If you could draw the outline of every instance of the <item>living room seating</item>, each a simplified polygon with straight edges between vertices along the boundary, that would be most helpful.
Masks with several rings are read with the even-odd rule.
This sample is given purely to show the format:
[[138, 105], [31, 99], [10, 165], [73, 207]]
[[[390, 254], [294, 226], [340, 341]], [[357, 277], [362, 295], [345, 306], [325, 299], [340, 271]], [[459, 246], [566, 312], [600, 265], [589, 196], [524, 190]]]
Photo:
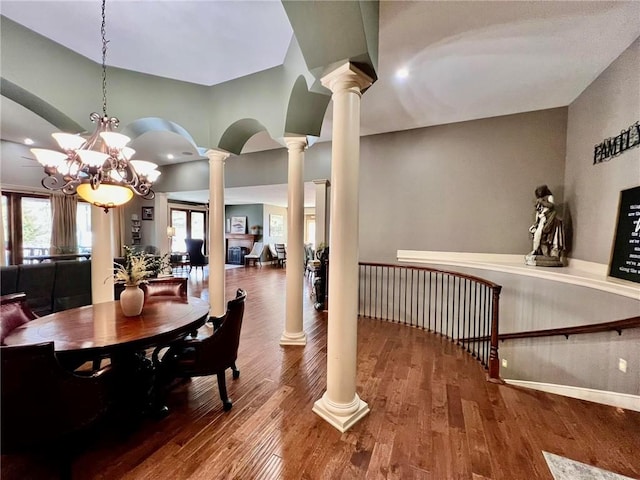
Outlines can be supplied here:
[[53, 342], [28, 345], [0, 347], [1, 371], [0, 381], [2, 453], [17, 451], [31, 447], [40, 446], [50, 449], [57, 448], [74, 433], [90, 425], [101, 417], [106, 411], [110, 403], [111, 379], [110, 365], [87, 376], [76, 375], [66, 370], [58, 363], [55, 355]]
[[148, 283], [141, 285], [142, 290], [144, 291], [145, 297], [164, 296], [187, 298], [187, 277], [165, 277], [163, 278], [157, 278], [151, 279]]
[[285, 244], [280, 243], [276, 243], [274, 246], [276, 251], [276, 255], [277, 265], [280, 267], [284, 268], [286, 265], [286, 249]]
[[0, 297], [0, 345], [4, 345], [4, 340], [9, 333], [19, 326], [24, 324], [38, 317], [27, 307], [26, 296], [23, 292], [6, 295]]
[[237, 289], [236, 298], [228, 302], [226, 314], [221, 320], [220, 326], [214, 329], [210, 326], [201, 327], [194, 338], [188, 338], [173, 343], [162, 358], [160, 369], [166, 378], [203, 376], [216, 374], [219, 392], [225, 412], [232, 408], [232, 402], [228, 397], [226, 388], [225, 371], [230, 368], [233, 370], [233, 379], [239, 378], [239, 372], [235, 366], [244, 311], [244, 306], [247, 294], [241, 289]]
[[22, 292], [26, 294], [26, 301], [28, 306], [36, 315], [41, 316], [57, 311], [91, 304], [91, 262], [78, 260], [64, 260], [60, 261], [32, 264], [13, 265], [0, 267], [0, 282], [2, 295]]
[[202, 268], [204, 271], [204, 267], [208, 264], [207, 260], [202, 251], [204, 241], [201, 239], [191, 239], [187, 238], [185, 241], [187, 249], [187, 252], [189, 256], [190, 268], [196, 267], [196, 272], [198, 267]]
[[251, 251], [251, 252], [244, 257], [245, 266], [249, 266], [248, 265], [253, 262], [254, 266], [258, 262], [262, 267], [261, 259], [264, 248], [264, 243], [260, 242], [255, 242]]

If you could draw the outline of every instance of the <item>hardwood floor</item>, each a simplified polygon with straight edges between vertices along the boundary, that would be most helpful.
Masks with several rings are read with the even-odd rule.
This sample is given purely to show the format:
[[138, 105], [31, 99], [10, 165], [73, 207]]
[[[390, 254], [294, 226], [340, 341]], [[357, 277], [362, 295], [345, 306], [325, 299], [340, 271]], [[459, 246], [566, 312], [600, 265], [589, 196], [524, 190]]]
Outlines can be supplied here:
[[[476, 361], [445, 340], [414, 328], [368, 319], [359, 319], [358, 394], [371, 407], [371, 413], [344, 435], [310, 411], [326, 388], [326, 313], [317, 313], [305, 291], [304, 324], [308, 339], [306, 347], [280, 347], [278, 343], [284, 327], [285, 297], [285, 271], [266, 265], [262, 268], [239, 268], [226, 271], [227, 298], [232, 298], [238, 286], [248, 291], [238, 362], [241, 377], [233, 381], [228, 373], [227, 387], [234, 404], [232, 411], [223, 412], [215, 377], [199, 378], [178, 384], [167, 399], [171, 414], [162, 420], [143, 419], [139, 425], [103, 425], [81, 444], [73, 460], [73, 479], [474, 479], [553, 479], [542, 455], [543, 450], [634, 478], [640, 477], [640, 413], [525, 389], [487, 383], [484, 371]], [[2, 456], [1, 479], [56, 479], [56, 462], [48, 455]], [[191, 272], [189, 294], [207, 297], [206, 283], [201, 272]]]

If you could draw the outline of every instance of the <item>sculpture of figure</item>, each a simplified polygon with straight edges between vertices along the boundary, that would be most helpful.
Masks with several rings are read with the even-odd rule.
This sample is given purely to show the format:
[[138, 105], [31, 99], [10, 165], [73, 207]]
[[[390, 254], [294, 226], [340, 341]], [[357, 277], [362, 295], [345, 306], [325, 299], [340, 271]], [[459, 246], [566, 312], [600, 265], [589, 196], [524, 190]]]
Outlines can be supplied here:
[[564, 234], [562, 222], [558, 217], [552, 193], [546, 185], [542, 185], [535, 189], [536, 202], [535, 209], [535, 223], [529, 228], [529, 232], [533, 235], [533, 249], [529, 256], [536, 256], [541, 255], [547, 257], [553, 257], [559, 260], [561, 253], [564, 249]]

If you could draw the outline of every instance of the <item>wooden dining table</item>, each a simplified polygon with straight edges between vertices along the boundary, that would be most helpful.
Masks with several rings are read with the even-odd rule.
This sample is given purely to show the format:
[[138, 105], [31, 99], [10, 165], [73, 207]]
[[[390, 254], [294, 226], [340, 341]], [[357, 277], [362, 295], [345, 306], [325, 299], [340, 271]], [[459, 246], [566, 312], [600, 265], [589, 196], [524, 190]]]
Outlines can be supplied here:
[[158, 365], [154, 365], [145, 354], [146, 349], [165, 346], [196, 331], [206, 322], [209, 312], [209, 304], [199, 298], [189, 297], [158, 296], [146, 298], [141, 315], [132, 317], [125, 317], [118, 300], [61, 311], [35, 319], [13, 330], [5, 339], [5, 345], [21, 345], [53, 341], [57, 358], [64, 365], [76, 366], [88, 361], [104, 358], [109, 358], [119, 377], [124, 403], [137, 404], [141, 410], [153, 410], [157, 413], [166, 412], [166, 406], [158, 404]]

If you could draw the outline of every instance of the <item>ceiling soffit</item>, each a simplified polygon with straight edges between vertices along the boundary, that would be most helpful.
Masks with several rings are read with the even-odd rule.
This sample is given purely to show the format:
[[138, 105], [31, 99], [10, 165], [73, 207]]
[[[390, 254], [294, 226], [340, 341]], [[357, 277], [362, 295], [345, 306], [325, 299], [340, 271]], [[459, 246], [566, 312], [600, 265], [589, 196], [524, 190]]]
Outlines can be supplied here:
[[356, 1], [344, 2], [303, 2], [295, 0], [283, 0], [283, 4], [306, 62], [308, 68], [318, 79], [328, 66], [344, 60], [356, 63], [363, 72], [376, 80], [378, 42], [379, 2]]

